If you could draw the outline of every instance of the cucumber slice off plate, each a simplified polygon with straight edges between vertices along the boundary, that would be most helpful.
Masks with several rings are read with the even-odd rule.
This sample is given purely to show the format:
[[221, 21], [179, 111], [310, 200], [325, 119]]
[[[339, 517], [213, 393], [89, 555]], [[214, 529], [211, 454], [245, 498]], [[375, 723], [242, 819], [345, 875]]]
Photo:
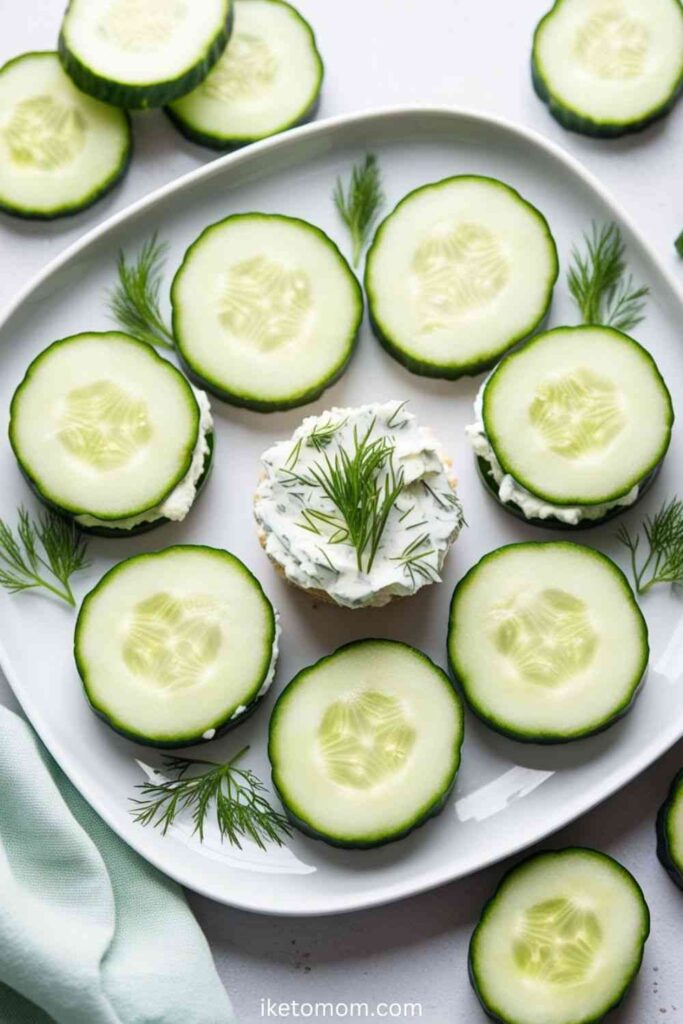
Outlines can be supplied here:
[[676, 884], [683, 890], [683, 769], [675, 777], [671, 785], [667, 798], [658, 813], [656, 826], [657, 838], [657, 854], [660, 861]]
[[142, 743], [162, 747], [184, 746], [210, 739], [238, 724], [253, 711], [273, 679], [277, 654], [277, 617], [259, 582], [239, 559], [225, 551], [203, 546], [183, 545], [130, 558], [113, 567], [84, 599], [76, 624], [74, 649], [77, 667], [92, 709], [114, 729]]
[[649, 911], [639, 884], [623, 866], [605, 854], [587, 848], [572, 848], [536, 854], [510, 870], [486, 905], [470, 942], [469, 967], [472, 985], [486, 1013], [501, 1024], [592, 1024], [621, 1002], [639, 970], [650, 925]]
[[484, 556], [456, 586], [451, 603], [448, 637], [450, 666], [470, 707], [489, 727], [519, 740], [538, 743], [566, 742], [602, 731], [629, 710], [643, 679], [649, 656], [647, 627], [624, 573], [609, 559], [595, 550], [570, 542], [532, 542], [507, 545]]
[[207, 77], [196, 89], [169, 105], [166, 112], [182, 133], [192, 141], [217, 149], [225, 149], [245, 144], [283, 131], [311, 118], [317, 108], [323, 73], [323, 65], [311, 27], [293, 7], [281, 0], [234, 0], [235, 23], [229, 45]]
[[[193, 389], [179, 371], [146, 344], [118, 332], [78, 334], [53, 343], [33, 361], [11, 400], [9, 439], [22, 471], [44, 503], [71, 517], [85, 517], [84, 525], [121, 526], [124, 521], [156, 510], [186, 477], [192, 468], [201, 432], [202, 416]], [[203, 469], [203, 457], [196, 466], [197, 478]]]
[[130, 159], [132, 142], [129, 117], [126, 113], [92, 99], [78, 90], [61, 68], [57, 53], [37, 52], [20, 55], [0, 68], [0, 210], [23, 218], [49, 219], [75, 213], [93, 204], [116, 184], [126, 172]]
[[532, 76], [536, 93], [548, 106], [551, 113], [565, 128], [593, 136], [612, 137], [639, 130], [668, 113], [675, 103], [683, 83], [683, 8], [678, 0], [556, 0], [552, 10], [540, 21], [534, 36], [532, 55]]
[[454, 177], [416, 189], [404, 198], [378, 228], [366, 260], [365, 283], [372, 326], [377, 337], [391, 355], [415, 373], [448, 379], [479, 373], [538, 327], [548, 312], [559, 267], [556, 246], [544, 216], [511, 187], [493, 178], [468, 175]]
[[232, 0], [78, 0], [70, 0], [62, 22], [59, 40], [59, 54], [65, 70], [81, 90], [108, 103], [127, 108], [160, 107], [195, 88], [206, 76], [225, 49], [232, 27]]
[[320, 229], [300, 219], [278, 215], [253, 213], [232, 215], [206, 229], [188, 250], [172, 284], [173, 327], [179, 354], [192, 378], [229, 403], [262, 411], [291, 408], [314, 400], [341, 375], [354, 349], [363, 311], [362, 293], [359, 284], [337, 246]]
[[464, 723], [460, 701], [446, 674], [425, 655], [410, 646], [390, 640], [368, 639], [348, 644], [297, 674], [280, 696], [271, 716], [268, 751], [274, 784], [292, 824], [310, 836], [336, 846], [354, 848], [378, 846], [403, 837], [442, 809], [453, 786], [460, 759]]
[[652, 356], [635, 340], [610, 327], [584, 326], [555, 329], [534, 338], [523, 349], [507, 356], [493, 372], [484, 391], [483, 418], [486, 434], [503, 471], [540, 499], [559, 506], [596, 505], [610, 503], [628, 493], [657, 467], [668, 450], [674, 417], [671, 396]]

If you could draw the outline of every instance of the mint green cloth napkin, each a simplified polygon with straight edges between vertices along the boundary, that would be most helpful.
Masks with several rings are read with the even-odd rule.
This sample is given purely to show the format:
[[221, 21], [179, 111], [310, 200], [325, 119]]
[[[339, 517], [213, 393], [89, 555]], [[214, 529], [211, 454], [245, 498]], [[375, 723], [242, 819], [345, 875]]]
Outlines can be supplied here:
[[234, 1019], [230, 1003], [214, 967], [208, 947], [179, 887], [146, 863], [110, 830], [73, 788], [23, 718], [0, 706], [0, 1023], [8, 1024], [118, 1024], [223, 1024]]

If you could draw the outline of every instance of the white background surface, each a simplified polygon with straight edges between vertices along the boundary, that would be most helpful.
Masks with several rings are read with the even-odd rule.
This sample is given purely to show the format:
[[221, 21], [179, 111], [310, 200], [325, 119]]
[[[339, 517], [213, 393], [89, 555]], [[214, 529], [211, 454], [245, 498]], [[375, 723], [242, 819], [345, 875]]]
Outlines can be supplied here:
[[[299, 7], [314, 25], [327, 70], [320, 117], [379, 105], [410, 102], [450, 103], [506, 116], [548, 135], [584, 162], [611, 189], [662, 256], [681, 275], [671, 242], [683, 223], [683, 107], [659, 125], [633, 138], [606, 143], [563, 132], [532, 93], [527, 68], [532, 29], [548, 5], [545, 0], [350, 0], [299, 0]], [[266, 918], [235, 912], [196, 897], [190, 898], [243, 1024], [261, 1021], [261, 999], [315, 1001], [419, 1002], [427, 1024], [477, 1024], [484, 1019], [469, 989], [466, 972], [466, 945], [481, 905], [502, 872], [500, 867], [391, 907], [342, 917], [303, 921]], [[683, 749], [680, 745], [639, 780], [546, 845], [590, 844], [615, 855], [638, 876], [653, 913], [653, 930], [638, 983], [625, 1005], [612, 1016], [613, 1024], [676, 1024], [683, 1021], [683, 897], [663, 872], [654, 855], [653, 815], [675, 770], [683, 763]], [[84, 231], [147, 192], [211, 158], [211, 153], [185, 142], [159, 112], [135, 116], [136, 157], [124, 185], [86, 214], [48, 226], [0, 219], [0, 304], [4, 303], [55, 254]], [[0, 0], [0, 63], [24, 50], [53, 48], [62, 8], [62, 0]], [[0, 698], [13, 704], [5, 684]]]

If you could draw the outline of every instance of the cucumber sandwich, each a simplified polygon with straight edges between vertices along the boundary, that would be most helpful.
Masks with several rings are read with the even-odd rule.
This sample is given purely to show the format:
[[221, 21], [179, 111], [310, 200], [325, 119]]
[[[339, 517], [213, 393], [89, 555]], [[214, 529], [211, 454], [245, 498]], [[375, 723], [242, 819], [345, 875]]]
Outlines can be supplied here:
[[278, 650], [277, 615], [255, 577], [240, 560], [228, 552], [204, 546], [183, 545], [129, 558], [111, 569], [83, 601], [76, 624], [74, 648], [76, 662], [88, 700], [95, 712], [114, 729], [142, 743], [162, 747], [177, 747], [208, 740], [238, 724], [253, 711], [273, 680]]
[[64, 67], [80, 90], [108, 103], [127, 108], [159, 107], [194, 89], [206, 76], [224, 50], [232, 27], [232, 0], [73, 0], [69, 1], [62, 23], [59, 41], [59, 53]]
[[548, 225], [542, 214], [511, 187], [491, 177], [463, 175], [424, 186], [408, 194], [378, 227], [366, 261], [365, 284], [371, 321], [376, 336], [391, 355], [415, 373], [449, 379], [475, 374], [494, 364], [501, 355], [535, 330], [547, 315], [558, 273], [557, 249]]
[[656, 824], [657, 838], [657, 853], [660, 861], [676, 884], [683, 889], [683, 771], [679, 771], [671, 785], [667, 798], [659, 811]]
[[537, 525], [576, 527], [594, 525], [621, 512], [641, 498], [661, 464], [669, 446], [674, 416], [670, 394], [652, 356], [637, 341], [612, 328], [593, 326], [559, 328], [539, 335], [500, 363], [485, 382], [475, 404], [476, 423], [466, 428], [484, 483], [505, 509]]
[[323, 66], [311, 27], [295, 9], [283, 0], [234, 0], [234, 28], [229, 44], [208, 76], [196, 89], [166, 107], [167, 114], [182, 133], [192, 141], [218, 149], [225, 149], [251, 142], [283, 131], [312, 117], [317, 107], [323, 74]]
[[446, 674], [417, 649], [391, 640], [368, 639], [348, 644], [297, 674], [280, 695], [271, 716], [268, 751], [275, 787], [293, 824], [309, 835], [336, 846], [361, 848], [381, 845], [403, 837], [444, 808], [458, 769], [463, 732], [463, 716], [459, 699]]
[[683, 8], [678, 0], [558, 0], [536, 28], [532, 53], [532, 78], [537, 95], [547, 104], [552, 115], [566, 128], [593, 136], [612, 137], [639, 130], [668, 113], [679, 95], [683, 81]]
[[263, 411], [291, 408], [312, 401], [342, 373], [354, 349], [363, 311], [361, 288], [337, 246], [320, 229], [300, 219], [273, 214], [249, 213], [232, 215], [205, 229], [187, 252], [172, 284], [173, 328], [179, 354], [189, 373], [199, 384], [230, 403]]
[[622, 1001], [640, 968], [650, 925], [649, 911], [642, 890], [631, 874], [611, 857], [594, 850], [577, 847], [535, 854], [512, 869], [504, 878], [483, 911], [470, 943], [469, 968], [472, 985], [486, 1013], [500, 1024], [595, 1024]]
[[132, 142], [129, 118], [125, 112], [104, 104], [80, 92], [62, 70], [56, 52], [34, 52], [18, 56], [0, 68], [0, 210], [25, 218], [48, 219], [75, 213], [91, 205], [113, 187], [126, 172], [130, 159]]
[[516, 739], [537, 743], [567, 742], [604, 730], [630, 709], [643, 680], [649, 658], [648, 628], [625, 576], [611, 560], [594, 550], [569, 542], [509, 544], [484, 556], [456, 585], [451, 604], [448, 635], [448, 651], [451, 668], [471, 709], [490, 727]]
[[129, 536], [169, 521], [185, 519], [206, 477], [211, 463], [213, 447], [213, 423], [207, 397], [192, 387], [177, 369], [146, 344], [119, 332], [78, 334], [53, 343], [31, 363], [11, 402], [9, 438], [20, 468], [40, 499], [59, 513], [74, 520], [79, 529], [108, 536]]

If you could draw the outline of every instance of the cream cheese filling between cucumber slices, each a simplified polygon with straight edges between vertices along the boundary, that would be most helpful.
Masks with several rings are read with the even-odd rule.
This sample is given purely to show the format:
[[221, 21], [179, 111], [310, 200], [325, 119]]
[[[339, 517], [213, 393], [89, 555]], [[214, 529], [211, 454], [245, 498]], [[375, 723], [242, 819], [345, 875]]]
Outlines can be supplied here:
[[39, 52], [21, 55], [0, 67], [0, 209], [22, 217], [48, 219], [77, 212], [93, 203], [117, 183], [127, 169], [132, 145], [130, 123], [126, 113], [101, 103], [79, 91], [64, 72], [55, 53]]
[[207, 77], [195, 90], [170, 104], [166, 111], [181, 132], [193, 141], [220, 149], [243, 144], [280, 132], [310, 117], [315, 111], [322, 81], [323, 67], [310, 26], [293, 7], [281, 0], [234, 0], [235, 24], [228, 47]]
[[[384, 605], [395, 597], [412, 595], [427, 584], [438, 581], [448, 551], [463, 526], [463, 513], [440, 446], [430, 430], [420, 426], [404, 404], [395, 401], [352, 408], [334, 408], [317, 417], [307, 417], [289, 440], [276, 443], [262, 455], [263, 474], [255, 495], [254, 510], [263, 546], [273, 562], [295, 586], [326, 594], [334, 603], [351, 608]], [[343, 457], [353, 458], [364, 438], [369, 444], [385, 446], [392, 456], [384, 464], [376, 483], [381, 494], [390, 478], [401, 485], [389, 511], [375, 556], [370, 558], [370, 544], [359, 557], [337, 506], [315, 480], [321, 469]]]

